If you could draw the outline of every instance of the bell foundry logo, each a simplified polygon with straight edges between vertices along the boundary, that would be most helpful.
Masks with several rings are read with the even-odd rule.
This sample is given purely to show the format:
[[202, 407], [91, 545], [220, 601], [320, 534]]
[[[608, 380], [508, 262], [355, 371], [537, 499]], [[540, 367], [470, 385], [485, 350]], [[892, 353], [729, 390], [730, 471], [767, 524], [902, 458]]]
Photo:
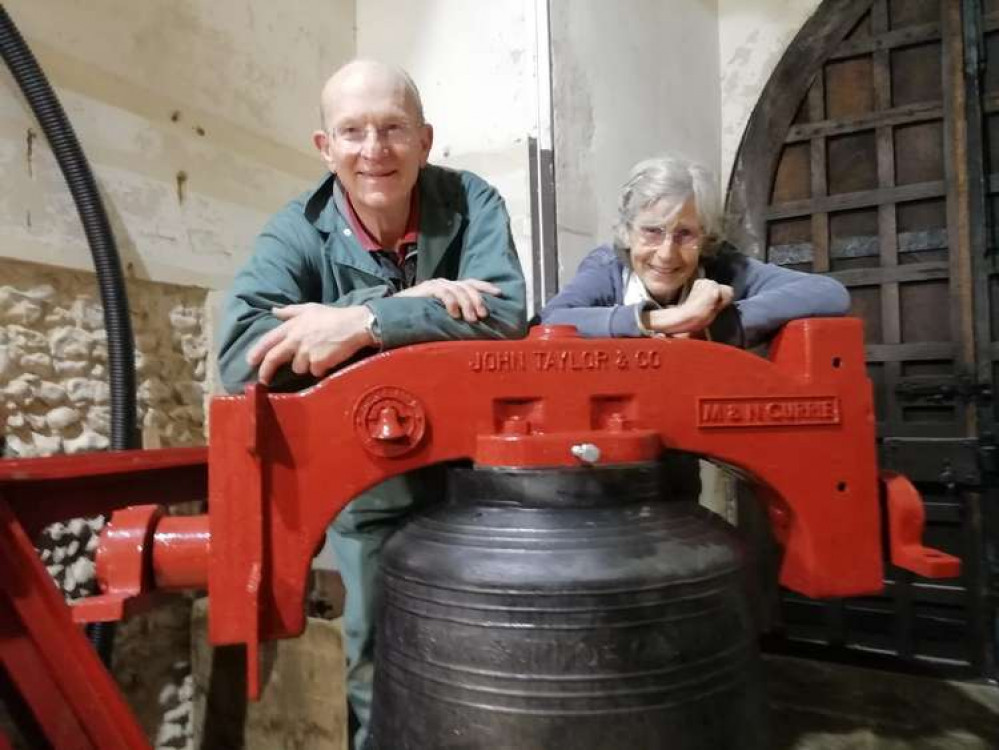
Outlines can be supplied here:
[[804, 426], [828, 424], [839, 424], [841, 419], [839, 398], [832, 396], [782, 397], [702, 398], [698, 400], [698, 428], [793, 426]]

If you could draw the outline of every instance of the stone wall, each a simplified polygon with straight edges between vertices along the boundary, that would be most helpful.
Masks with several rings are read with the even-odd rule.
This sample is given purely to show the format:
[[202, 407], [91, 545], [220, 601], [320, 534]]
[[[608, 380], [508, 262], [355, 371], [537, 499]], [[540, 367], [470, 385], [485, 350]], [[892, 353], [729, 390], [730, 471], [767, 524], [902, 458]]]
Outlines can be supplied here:
[[[0, 396], [7, 456], [36, 456], [104, 449], [109, 445], [110, 415], [106, 334], [94, 275], [9, 260], [0, 260]], [[203, 322], [204, 291], [134, 280], [128, 287], [132, 323], [135, 335], [139, 417], [145, 448], [204, 444], [204, 390], [206, 350]]]

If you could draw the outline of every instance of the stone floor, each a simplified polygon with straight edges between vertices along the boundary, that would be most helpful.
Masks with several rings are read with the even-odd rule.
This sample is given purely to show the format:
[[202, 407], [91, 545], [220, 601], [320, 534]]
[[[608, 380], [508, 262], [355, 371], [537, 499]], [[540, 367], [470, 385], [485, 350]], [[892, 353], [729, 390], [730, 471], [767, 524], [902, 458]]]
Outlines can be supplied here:
[[262, 644], [260, 662], [261, 694], [259, 702], [246, 702], [246, 669], [245, 650], [241, 647], [211, 647], [207, 641], [207, 611], [204, 599], [194, 605], [191, 623], [193, 691], [193, 747], [197, 750], [345, 750], [347, 741], [347, 712], [344, 688], [345, 673], [340, 622], [309, 618], [306, 630], [300, 638]]
[[999, 686], [938, 680], [769, 655], [766, 659], [772, 715], [772, 750], [999, 750]]
[[[944, 681], [772, 655], [765, 657], [772, 715], [771, 750], [999, 750], [999, 687], [990, 684]], [[338, 622], [312, 621], [304, 638], [280, 643], [265, 650], [264, 667], [265, 686], [263, 702], [249, 705], [245, 702], [245, 665], [240, 650], [209, 649], [204, 639], [204, 605], [194, 611], [194, 747], [203, 750], [342, 750], [346, 745], [346, 714], [342, 690], [343, 670]], [[31, 750], [36, 746], [5, 725], [4, 706], [0, 700], [0, 732], [6, 728], [16, 750]]]

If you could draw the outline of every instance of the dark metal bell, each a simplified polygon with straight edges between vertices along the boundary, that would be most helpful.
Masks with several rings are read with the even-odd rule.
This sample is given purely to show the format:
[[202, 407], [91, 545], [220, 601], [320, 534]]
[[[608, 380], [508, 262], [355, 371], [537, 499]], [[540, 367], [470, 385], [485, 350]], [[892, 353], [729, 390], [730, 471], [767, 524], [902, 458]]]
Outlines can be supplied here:
[[756, 640], [746, 596], [742, 556], [729, 526], [689, 498], [666, 498], [659, 465], [643, 464], [624, 467], [528, 470], [461, 469], [451, 472], [447, 502], [414, 519], [387, 543], [382, 557], [382, 587], [370, 745], [375, 750], [765, 750], [765, 692], [760, 676]]

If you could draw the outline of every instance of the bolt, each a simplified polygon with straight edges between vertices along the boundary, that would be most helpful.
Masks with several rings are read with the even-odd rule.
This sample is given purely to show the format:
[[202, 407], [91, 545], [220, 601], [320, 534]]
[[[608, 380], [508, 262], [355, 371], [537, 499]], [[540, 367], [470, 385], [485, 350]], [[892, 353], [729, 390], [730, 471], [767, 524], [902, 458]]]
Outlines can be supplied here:
[[585, 464], [591, 465], [599, 461], [601, 454], [600, 449], [595, 445], [591, 443], [582, 443], [571, 446], [571, 454]]
[[949, 463], [945, 463], [944, 467], [941, 471], [938, 478], [941, 483], [950, 486], [955, 485], [956, 477]]

